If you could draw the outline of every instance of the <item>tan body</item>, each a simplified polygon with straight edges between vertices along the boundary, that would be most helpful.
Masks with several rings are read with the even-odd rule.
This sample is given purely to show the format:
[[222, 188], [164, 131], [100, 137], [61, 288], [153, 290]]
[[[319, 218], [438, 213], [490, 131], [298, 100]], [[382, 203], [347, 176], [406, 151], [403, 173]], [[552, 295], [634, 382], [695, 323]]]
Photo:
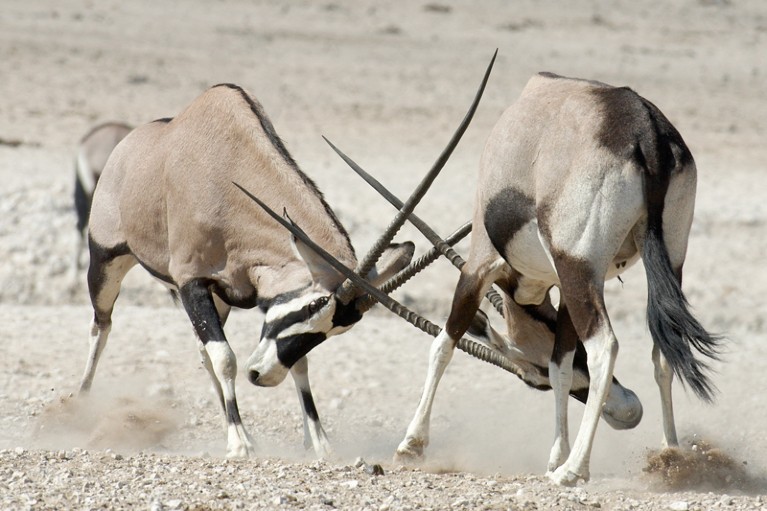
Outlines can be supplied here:
[[[615, 400], [612, 376], [618, 344], [609, 322], [603, 294], [604, 281], [618, 275], [642, 256], [648, 279], [648, 316], [654, 344], [653, 355], [664, 415], [664, 442], [669, 445], [677, 444], [671, 401], [671, 381], [675, 371], [703, 398], [710, 398], [712, 388], [702, 371], [706, 366], [693, 357], [691, 346], [706, 356], [715, 356], [717, 339], [710, 336], [690, 314], [681, 290], [681, 274], [694, 207], [696, 170], [692, 156], [676, 130], [656, 107], [629, 89], [544, 73], [531, 78], [518, 100], [501, 117], [489, 137], [481, 159], [470, 254], [455, 291], [452, 309], [444, 330], [433, 345], [425, 389], [414, 418], [397, 452], [400, 458], [419, 457], [428, 443], [429, 418], [436, 388], [460, 336], [467, 330], [487, 288], [495, 282], [506, 294], [504, 298], [509, 341], [518, 364], [540, 367], [542, 350], [548, 349], [548, 371], [557, 406], [556, 438], [549, 459], [550, 476], [555, 483], [568, 485], [589, 477], [589, 457], [599, 417]], [[573, 364], [579, 339], [585, 348], [590, 380], [585, 412], [572, 452], [568, 441], [567, 398], [573, 383]], [[560, 289], [561, 301], [557, 310], [550, 306], [548, 292], [553, 285]]]
[[[93, 211], [98, 220], [91, 228], [91, 237], [106, 248], [125, 242], [141, 264], [180, 287], [194, 278], [209, 278], [220, 284], [233, 302], [252, 300], [260, 283], [271, 297], [309, 282], [310, 276], [305, 264], [295, 254], [284, 231], [235, 187], [233, 181], [258, 193], [275, 210], [286, 210], [330, 252], [347, 265], [354, 267], [356, 260], [347, 235], [318, 193], [285, 193], [307, 188], [307, 183], [272, 142], [238, 90], [223, 86], [210, 89], [170, 122], [157, 121], [136, 129], [127, 141], [115, 151], [110, 166], [100, 182]], [[136, 151], [134, 147], [152, 147], [152, 151]]]
[[[327, 338], [350, 328], [365, 312], [357, 307], [360, 296], [352, 286], [341, 300], [335, 293], [345, 279], [336, 271], [296, 245], [289, 235], [234, 184], [258, 194], [274, 209], [287, 212], [348, 268], [357, 266], [350, 239], [315, 185], [294, 163], [257, 100], [238, 86], [223, 84], [207, 90], [174, 119], [159, 120], [135, 129], [113, 152], [94, 195], [89, 237], [91, 260], [87, 278], [95, 316], [91, 328], [91, 348], [80, 391], [88, 391], [111, 327], [111, 313], [124, 276], [137, 263], [178, 293], [198, 337], [201, 359], [211, 378], [227, 420], [227, 456], [242, 457], [253, 454], [254, 444], [241, 421], [235, 395], [236, 359], [222, 330], [232, 307], [249, 308], [257, 305], [266, 313], [259, 344], [247, 364], [248, 380], [259, 386], [277, 385], [290, 371], [296, 385], [304, 419], [305, 444], [322, 457], [331, 450], [320, 422], [309, 385], [307, 353]], [[414, 245], [406, 243], [384, 246], [375, 258], [380, 263], [366, 275], [375, 286], [409, 263]]]

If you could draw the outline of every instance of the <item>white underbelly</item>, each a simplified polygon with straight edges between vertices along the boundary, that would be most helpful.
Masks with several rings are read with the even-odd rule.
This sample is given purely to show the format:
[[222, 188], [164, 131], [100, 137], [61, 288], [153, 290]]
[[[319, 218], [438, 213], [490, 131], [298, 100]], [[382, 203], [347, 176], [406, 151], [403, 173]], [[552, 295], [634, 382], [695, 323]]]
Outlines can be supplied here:
[[524, 225], [514, 236], [507, 247], [507, 260], [514, 269], [529, 279], [543, 282], [549, 285], [555, 285], [559, 282], [549, 249], [543, 243], [539, 234], [537, 221], [533, 220]]

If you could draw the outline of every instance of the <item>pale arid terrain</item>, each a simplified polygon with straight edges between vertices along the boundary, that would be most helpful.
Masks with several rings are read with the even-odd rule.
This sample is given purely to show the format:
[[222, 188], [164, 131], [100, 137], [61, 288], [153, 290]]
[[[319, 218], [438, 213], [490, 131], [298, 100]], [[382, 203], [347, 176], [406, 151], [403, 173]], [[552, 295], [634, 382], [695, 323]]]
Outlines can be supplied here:
[[[0, 509], [580, 509], [655, 510], [761, 509], [767, 506], [767, 301], [767, 274], [762, 267], [767, 249], [767, 143], [767, 6], [760, 0], [731, 0], [519, 2], [434, 0], [390, 2], [338, 0], [185, 2], [4, 0], [0, 14], [0, 337]], [[112, 334], [87, 402], [74, 397], [86, 358], [90, 310], [82, 271], [74, 281], [70, 272], [74, 256], [73, 165], [77, 140], [99, 121], [118, 120], [136, 124], [174, 115], [211, 84], [236, 82], [257, 95], [299, 166], [315, 180], [350, 233], [358, 252], [364, 252], [394, 211], [345, 167], [321, 138], [325, 135], [403, 198], [435, 159], [467, 108], [494, 49], [500, 54], [475, 120], [417, 212], [445, 236], [470, 217], [478, 159], [489, 130], [534, 72], [542, 70], [629, 86], [658, 105], [681, 132], [696, 158], [699, 174], [696, 211], [685, 269], [684, 290], [705, 327], [728, 338], [722, 362], [714, 363], [717, 402], [705, 405], [679, 385], [675, 386], [677, 423], [687, 451], [694, 442], [699, 454], [688, 466], [658, 456], [662, 427], [645, 320], [646, 288], [641, 264], [607, 286], [608, 305], [621, 348], [615, 374], [643, 400], [645, 417], [635, 430], [615, 431], [600, 425], [591, 462], [592, 481], [576, 488], [556, 488], [543, 476], [554, 429], [553, 397], [527, 388], [513, 376], [457, 352], [438, 392], [426, 464], [418, 468], [398, 467], [391, 459], [417, 403], [426, 369], [429, 337], [376, 308], [351, 331], [320, 346], [311, 355], [312, 388], [336, 455], [321, 462], [303, 448], [300, 410], [290, 381], [271, 389], [255, 388], [240, 374], [237, 391], [244, 422], [257, 439], [259, 456], [248, 460], [226, 460], [223, 422], [187, 318], [162, 287], [137, 268], [130, 274], [116, 307]], [[440, 323], [446, 316], [458, 272], [441, 260], [395, 296]], [[237, 311], [226, 330], [241, 362], [257, 344], [262, 316], [257, 311]], [[429, 247], [415, 230], [406, 226], [397, 239], [414, 239], [419, 254]], [[583, 407], [573, 402], [570, 419], [574, 437]]]

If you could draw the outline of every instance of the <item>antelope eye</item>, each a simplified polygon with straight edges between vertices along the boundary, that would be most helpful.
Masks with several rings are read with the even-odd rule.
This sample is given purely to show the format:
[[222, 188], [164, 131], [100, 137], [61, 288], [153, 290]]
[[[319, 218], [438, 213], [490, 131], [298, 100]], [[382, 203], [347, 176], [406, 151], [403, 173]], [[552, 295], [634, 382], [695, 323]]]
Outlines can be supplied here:
[[309, 303], [308, 308], [308, 313], [312, 314], [316, 313], [320, 308], [327, 304], [328, 301], [328, 297], [321, 297]]

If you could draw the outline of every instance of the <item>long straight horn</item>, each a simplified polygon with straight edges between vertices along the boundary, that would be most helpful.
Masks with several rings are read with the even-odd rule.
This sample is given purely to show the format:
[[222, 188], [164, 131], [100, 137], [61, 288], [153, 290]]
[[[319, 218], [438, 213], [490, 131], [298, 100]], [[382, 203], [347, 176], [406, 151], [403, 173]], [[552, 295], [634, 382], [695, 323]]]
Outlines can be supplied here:
[[[236, 186], [255, 202], [268, 214], [321, 257], [338, 271], [383, 305], [415, 327], [434, 337], [438, 336], [441, 330], [438, 326], [404, 306], [377, 288], [339, 261], [317, 244], [298, 226], [288, 218], [283, 218], [272, 210], [263, 202], [237, 183], [232, 183]], [[519, 376], [519, 369], [501, 352], [482, 343], [481, 344], [463, 336], [457, 344], [458, 348], [479, 359], [502, 368]]]
[[[408, 218], [411, 224], [415, 226], [439, 252], [447, 258], [455, 266], [460, 269], [465, 262], [454, 250], [446, 240], [442, 240], [440, 236], [427, 224], [419, 217], [415, 213], [411, 213]], [[324, 139], [338, 155], [361, 177], [384, 198], [397, 209], [401, 211], [404, 209], [404, 203], [392, 193], [381, 183], [374, 177], [367, 172], [326, 138]]]
[[[496, 50], [487, 68], [482, 81], [469, 110], [448, 144], [430, 170], [405, 203], [387, 229], [357, 266], [356, 273], [364, 277], [368, 274], [408, 217], [423, 197], [451, 155], [471, 121], [481, 98], [497, 55]], [[335, 296], [343, 303], [347, 305], [356, 295], [355, 285], [348, 279], [339, 288]]]
[[[459, 271], [466, 262], [452, 247], [453, 243], [447, 243], [447, 239], [443, 241], [435, 231], [414, 213], [408, 219], [432, 244], [437, 252], [443, 254]], [[399, 210], [403, 207], [403, 203], [381, 183], [374, 177], [368, 173], [327, 139], [325, 139], [334, 151], [364, 180], [392, 205]], [[491, 286], [486, 295], [500, 315], [504, 315], [502, 298]], [[418, 271], [411, 273], [412, 278]], [[407, 269], [399, 273], [404, 273]]]
[[[424, 269], [437, 259], [442, 253], [435, 247], [433, 247], [418, 259], [412, 262], [378, 288], [384, 293], [389, 294], [400, 287], [411, 278]], [[450, 246], [455, 245], [471, 232], [472, 225], [471, 222], [467, 222], [445, 239], [440, 241]], [[374, 298], [368, 295], [360, 301], [357, 307], [361, 313], [366, 312], [378, 302]]]

